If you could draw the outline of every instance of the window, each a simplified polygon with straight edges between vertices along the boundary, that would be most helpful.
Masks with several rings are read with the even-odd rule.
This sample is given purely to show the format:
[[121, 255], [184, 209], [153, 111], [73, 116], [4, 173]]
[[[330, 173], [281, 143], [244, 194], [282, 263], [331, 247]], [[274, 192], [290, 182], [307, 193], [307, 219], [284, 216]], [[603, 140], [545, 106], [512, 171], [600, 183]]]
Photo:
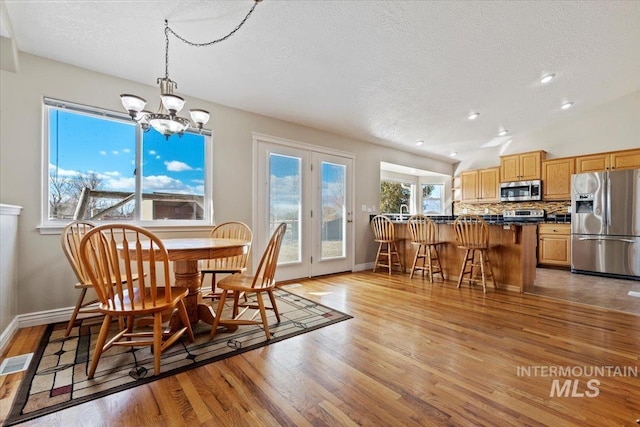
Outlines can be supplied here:
[[43, 208], [43, 224], [53, 224], [78, 219], [97, 221], [172, 222], [176, 224], [209, 224], [212, 216], [211, 191], [206, 184], [211, 173], [208, 142], [212, 138], [207, 130], [202, 133], [187, 132], [181, 137], [176, 135], [166, 138], [154, 129], [144, 132], [127, 115], [45, 98], [45, 172], [46, 201]]
[[410, 211], [411, 202], [414, 197], [413, 192], [415, 185], [411, 183], [388, 180], [381, 180], [380, 199], [380, 212], [385, 213], [404, 213], [408, 214]]
[[422, 210], [423, 214], [444, 214], [444, 202], [443, 198], [444, 192], [444, 184], [422, 184]]

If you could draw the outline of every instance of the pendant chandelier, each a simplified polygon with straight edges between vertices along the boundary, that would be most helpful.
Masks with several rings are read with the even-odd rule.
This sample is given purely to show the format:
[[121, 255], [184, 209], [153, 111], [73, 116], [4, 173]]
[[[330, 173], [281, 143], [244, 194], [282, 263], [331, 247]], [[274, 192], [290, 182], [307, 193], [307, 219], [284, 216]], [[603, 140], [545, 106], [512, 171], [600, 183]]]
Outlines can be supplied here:
[[174, 94], [174, 90], [178, 87], [176, 82], [170, 79], [168, 70], [169, 54], [169, 33], [190, 46], [200, 47], [212, 45], [225, 40], [241, 28], [251, 15], [256, 6], [261, 0], [254, 0], [253, 6], [241, 22], [237, 25], [235, 29], [225, 36], [219, 39], [204, 43], [193, 43], [183, 38], [170, 28], [167, 20], [165, 20], [165, 76], [156, 79], [160, 89], [161, 101], [156, 113], [144, 109], [147, 103], [146, 99], [130, 94], [121, 94], [120, 96], [123, 107], [127, 110], [132, 119], [139, 123], [145, 133], [152, 127], [167, 138], [175, 134], [182, 136], [188, 127], [193, 127], [201, 131], [204, 125], [208, 122], [210, 115], [208, 111], [200, 109], [190, 109], [191, 120], [178, 116], [186, 101], [181, 97]]

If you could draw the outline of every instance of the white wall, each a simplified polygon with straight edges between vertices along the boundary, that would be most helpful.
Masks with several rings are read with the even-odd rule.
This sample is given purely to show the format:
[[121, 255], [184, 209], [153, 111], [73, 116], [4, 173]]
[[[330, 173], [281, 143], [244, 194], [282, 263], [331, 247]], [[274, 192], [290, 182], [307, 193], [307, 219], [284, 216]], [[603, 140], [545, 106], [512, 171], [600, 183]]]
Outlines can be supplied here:
[[[41, 235], [37, 228], [40, 222], [42, 175], [42, 98], [46, 96], [87, 105], [122, 111], [119, 94], [124, 92], [135, 93], [149, 100], [158, 99], [158, 87], [143, 85], [26, 54], [20, 54], [20, 72], [0, 71], [0, 188], [1, 202], [24, 206], [19, 228], [18, 314], [24, 314], [73, 306], [78, 295], [73, 287], [74, 277], [61, 250], [59, 235]], [[449, 164], [401, 151], [242, 111], [187, 97], [187, 106], [198, 106], [212, 112], [210, 125], [213, 132], [214, 169], [213, 178], [214, 211], [217, 222], [235, 219], [252, 224], [252, 131], [306, 143], [356, 153], [355, 206], [379, 204], [379, 165], [381, 160], [452, 175], [452, 168]], [[376, 248], [372, 241], [368, 223], [368, 213], [357, 210], [354, 215], [355, 235], [355, 264], [360, 265], [373, 261]], [[207, 235], [209, 230], [203, 230], [180, 235]], [[158, 233], [162, 235], [176, 234], [176, 230]]]
[[18, 242], [17, 238], [18, 222], [19, 216], [22, 208], [18, 206], [0, 204], [0, 353], [5, 343], [10, 337], [11, 333], [6, 334], [2, 331], [10, 331], [9, 328], [18, 312], [18, 297], [17, 293], [18, 285], [18, 261], [17, 256]]
[[581, 110], [578, 102], [571, 110], [558, 112], [564, 117], [554, 124], [526, 134], [515, 135], [511, 138], [512, 142], [505, 146], [477, 153], [472, 159], [460, 163], [457, 167], [455, 174], [459, 175], [462, 170], [499, 166], [499, 156], [537, 150], [545, 150], [547, 159], [582, 155], [602, 152], [636, 148], [640, 148], [640, 89], [613, 101], [585, 111]]
[[504, 154], [512, 154], [524, 151], [531, 151], [525, 147], [536, 146], [543, 150], [547, 151], [547, 158], [556, 158], [635, 148], [640, 148], [640, 89], [614, 101], [583, 112], [577, 110], [565, 119], [552, 125], [515, 139]]

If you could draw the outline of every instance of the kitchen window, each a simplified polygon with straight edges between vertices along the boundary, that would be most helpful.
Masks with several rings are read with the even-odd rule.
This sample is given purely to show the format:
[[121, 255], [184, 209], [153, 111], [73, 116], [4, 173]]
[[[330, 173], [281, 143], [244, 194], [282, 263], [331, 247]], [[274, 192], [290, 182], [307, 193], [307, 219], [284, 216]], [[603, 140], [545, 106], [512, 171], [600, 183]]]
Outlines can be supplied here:
[[442, 215], [444, 212], [444, 184], [421, 184], [422, 192], [422, 214], [433, 214]]
[[145, 132], [126, 114], [45, 98], [44, 103], [45, 134], [43, 176], [43, 226], [63, 225], [74, 219], [82, 219], [94, 222], [107, 221], [131, 221], [140, 225], [204, 225], [212, 223], [212, 211], [211, 190], [207, 184], [211, 175], [210, 132], [185, 132], [183, 136], [174, 135], [168, 138], [153, 129]]

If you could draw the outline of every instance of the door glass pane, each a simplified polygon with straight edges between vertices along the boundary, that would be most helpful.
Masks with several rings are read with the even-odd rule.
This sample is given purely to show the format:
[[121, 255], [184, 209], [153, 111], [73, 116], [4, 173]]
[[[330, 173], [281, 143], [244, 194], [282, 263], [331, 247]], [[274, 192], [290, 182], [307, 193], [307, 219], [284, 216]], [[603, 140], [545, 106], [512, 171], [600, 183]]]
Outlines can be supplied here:
[[300, 236], [302, 195], [301, 190], [301, 158], [282, 155], [271, 153], [269, 159], [269, 235], [270, 237], [281, 222], [287, 222], [287, 230], [282, 242], [278, 263], [301, 262], [301, 245]]
[[198, 134], [186, 133], [180, 137], [174, 136], [168, 139], [152, 128], [144, 135], [142, 161], [142, 220], [202, 220], [204, 216], [205, 152], [205, 136]]
[[321, 194], [322, 205], [321, 214], [321, 253], [322, 259], [345, 257], [346, 204], [345, 197], [345, 188], [346, 168], [344, 165], [322, 162], [321, 169], [321, 181], [322, 185]]

